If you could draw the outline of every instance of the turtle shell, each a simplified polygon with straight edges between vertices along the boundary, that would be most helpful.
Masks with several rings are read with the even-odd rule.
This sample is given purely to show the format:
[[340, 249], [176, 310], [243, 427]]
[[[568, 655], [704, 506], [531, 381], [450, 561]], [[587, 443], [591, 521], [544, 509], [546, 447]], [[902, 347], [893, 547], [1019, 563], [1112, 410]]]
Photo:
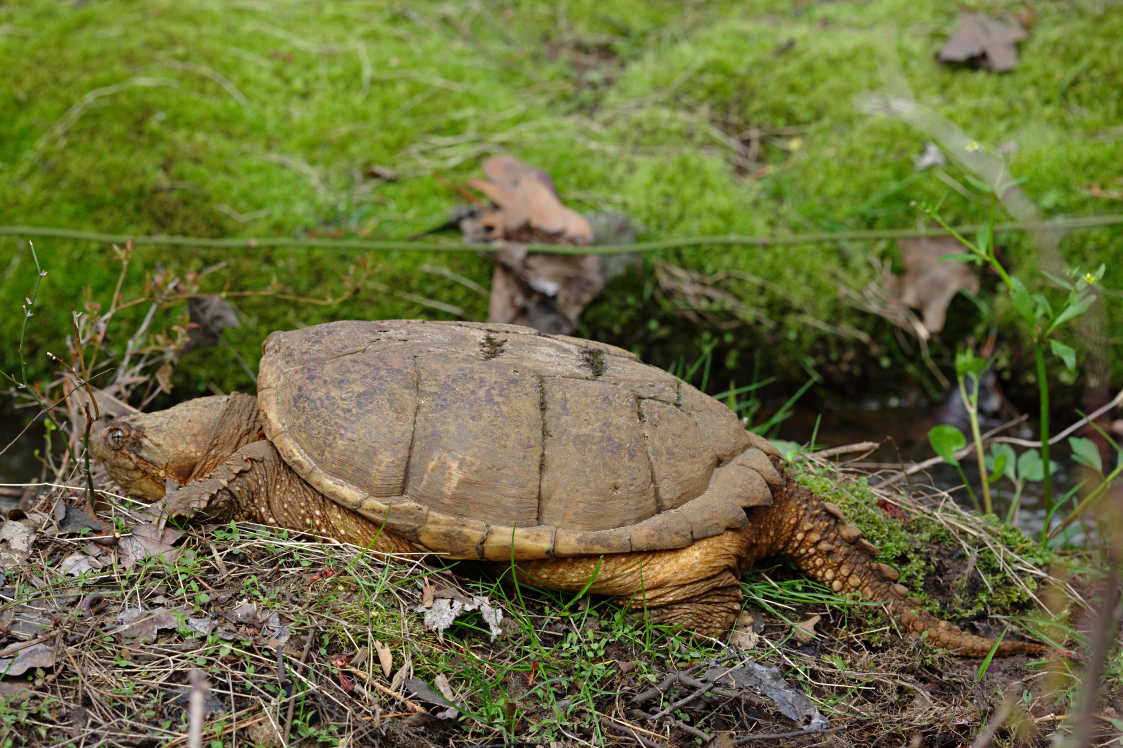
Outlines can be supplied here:
[[767, 441], [745, 430], [733, 411], [665, 371], [640, 363], [632, 353], [606, 344], [503, 324], [396, 320], [335, 322], [270, 335], [264, 345], [257, 390], [266, 434], [293, 470], [324, 495], [429, 549], [456, 558], [527, 559], [677, 548], [746, 524], [744, 508], [772, 503], [769, 487], [780, 479], [767, 456], [776, 452]]

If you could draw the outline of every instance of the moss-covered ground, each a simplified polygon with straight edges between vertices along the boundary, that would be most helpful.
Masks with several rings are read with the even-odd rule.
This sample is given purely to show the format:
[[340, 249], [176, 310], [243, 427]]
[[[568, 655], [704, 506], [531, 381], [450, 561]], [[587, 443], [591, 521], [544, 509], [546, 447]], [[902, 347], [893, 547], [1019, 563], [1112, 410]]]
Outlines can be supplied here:
[[[1015, 71], [1005, 75], [941, 66], [933, 56], [953, 26], [958, 6], [937, 0], [673, 2], [590, 1], [550, 2], [68, 2], [29, 0], [0, 6], [0, 222], [121, 232], [215, 236], [314, 235], [401, 238], [438, 224], [463, 196], [456, 189], [490, 152], [507, 151], [549, 171], [565, 199], [580, 211], [624, 210], [653, 238], [732, 233], [762, 234], [917, 226], [917, 201], [935, 203], [950, 223], [987, 219], [991, 203], [952, 167], [945, 178], [912, 165], [928, 138], [902, 123], [860, 112], [854, 97], [869, 91], [908, 92], [991, 150], [1005, 152], [1014, 176], [1047, 216], [1117, 211], [1123, 147], [1123, 69], [1118, 52], [1123, 13], [1116, 3], [1032, 3], [1033, 23]], [[774, 248], [703, 247], [662, 253], [659, 258], [716, 277], [741, 303], [717, 312], [733, 327], [699, 331], [642, 275], [619, 279], [585, 315], [581, 333], [630, 345], [663, 366], [715, 343], [723, 366], [802, 380], [808, 367], [922, 378], [913, 353], [899, 350], [887, 323], [857, 308], [839, 288], [859, 289], [878, 276], [873, 261], [896, 261], [891, 241]], [[238, 299], [245, 325], [226, 333], [233, 347], [199, 352], [177, 374], [181, 391], [250, 386], [232, 351], [252, 363], [265, 331], [340, 317], [484, 317], [487, 299], [447, 277], [421, 270], [438, 264], [486, 286], [491, 266], [477, 255], [142, 247], [135, 254], [124, 285], [134, 292], [158, 269], [175, 277], [224, 263], [201, 282], [204, 291], [272, 292]], [[50, 370], [44, 351], [58, 351], [87, 287], [98, 300], [109, 297], [119, 270], [105, 245], [42, 238], [35, 247], [47, 272], [23, 348], [33, 376]], [[36, 278], [32, 258], [21, 240], [2, 237], [0, 258], [0, 369], [15, 371], [22, 304]], [[1123, 289], [1122, 232], [1117, 228], [1073, 233], [1061, 247], [1071, 264], [1109, 263], [1105, 287]], [[1024, 235], [1001, 237], [1010, 264], [1034, 283], [1037, 257]], [[963, 301], [961, 324], [951, 326], [937, 356], [972, 326], [973, 305]], [[971, 6], [989, 12], [1021, 12], [1023, 4], [986, 1]], [[319, 306], [281, 296], [329, 298], [347, 290], [345, 302]], [[1106, 298], [1115, 330], [1123, 314], [1117, 293]], [[365, 271], [353, 289], [342, 280], [357, 262]]]

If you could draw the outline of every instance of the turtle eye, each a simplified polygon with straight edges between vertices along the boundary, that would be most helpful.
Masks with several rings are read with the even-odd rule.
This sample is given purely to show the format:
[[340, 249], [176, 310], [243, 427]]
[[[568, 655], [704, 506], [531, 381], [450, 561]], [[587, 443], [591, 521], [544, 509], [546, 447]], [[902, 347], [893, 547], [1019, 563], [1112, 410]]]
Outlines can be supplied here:
[[126, 434], [123, 428], [118, 427], [114, 427], [109, 429], [106, 435], [106, 440], [110, 447], [114, 449], [119, 449], [124, 446]]

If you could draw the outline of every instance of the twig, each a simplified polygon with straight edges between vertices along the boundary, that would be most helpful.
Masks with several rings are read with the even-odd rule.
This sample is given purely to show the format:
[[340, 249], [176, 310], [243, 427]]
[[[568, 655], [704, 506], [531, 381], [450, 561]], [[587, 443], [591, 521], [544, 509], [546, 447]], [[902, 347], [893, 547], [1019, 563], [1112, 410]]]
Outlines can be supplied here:
[[1088, 663], [1082, 676], [1076, 702], [1076, 712], [1072, 720], [1072, 732], [1062, 745], [1066, 748], [1081, 748], [1092, 745], [1092, 733], [1106, 662], [1115, 645], [1115, 633], [1118, 627], [1118, 607], [1121, 595], [1119, 572], [1119, 561], [1115, 553], [1109, 551], [1108, 556], [1109, 573], [1102, 583], [1099, 607], [1096, 611], [1088, 637], [1090, 653]]
[[202, 748], [202, 737], [204, 718], [204, 699], [208, 689], [206, 677], [200, 669], [192, 668], [189, 674], [189, 679], [191, 687], [191, 692], [189, 702], [189, 735], [188, 742], [189, 748]]
[[801, 730], [782, 733], [770, 733], [760, 734], [754, 733], [737, 739], [734, 744], [737, 745], [745, 745], [758, 740], [780, 740], [794, 738], [812, 734], [817, 735], [823, 735], [841, 731], [847, 729], [847, 726], [837, 726], [832, 728], [820, 729], [816, 729], [808, 728]]
[[353, 668], [344, 668], [349, 673], [354, 674], [363, 679], [366, 684], [371, 686], [385, 695], [397, 700], [415, 713], [422, 713], [426, 710], [420, 705], [402, 694], [398, 693], [383, 685], [363, 671]]
[[[286, 712], [284, 732], [282, 741], [282, 745], [288, 745], [290, 736], [296, 699], [290, 698]], [[306, 638], [304, 647], [300, 658], [297, 664], [302, 666], [307, 658], [311, 647], [314, 636], [314, 632], [310, 630]], [[279, 658], [279, 660], [283, 663], [283, 658]]]
[[971, 748], [991, 748], [995, 737], [1008, 718], [1016, 702], [1017, 692], [1022, 686], [1021, 682], [1016, 681], [1009, 684], [1005, 691], [1002, 703], [989, 720], [987, 726], [976, 738], [972, 744]]
[[[1123, 403], [1123, 389], [1112, 400], [1100, 408], [1074, 423], [1064, 430], [1051, 437], [1048, 442], [1051, 447], [1105, 413]], [[990, 441], [998, 443], [1006, 443], [1031, 448], [1039, 448], [1043, 442], [1019, 439], [1012, 437], [998, 437]]]
[[864, 441], [821, 450], [812, 453], [813, 457], [823, 458], [860, 452], [868, 453], [877, 449], [881, 445], [876, 442]]
[[[896, 483], [916, 473], [923, 471], [944, 461], [942, 457], [937, 456], [912, 465], [900, 472], [875, 484], [876, 488], [882, 488]], [[1023, 414], [992, 429], [982, 434], [981, 439], [985, 442], [995, 435], [1025, 421], [1028, 417]], [[956, 459], [962, 458], [970, 454], [974, 449], [974, 444], [969, 444], [954, 453]]]
[[[0, 235], [32, 237], [39, 236], [118, 244], [131, 240], [134, 244], [249, 249], [272, 247], [299, 247], [373, 251], [449, 251], [494, 252], [500, 247], [455, 241], [445, 242], [420, 242], [416, 241], [273, 237], [253, 238], [212, 238], [166, 235], [135, 236], [58, 228], [0, 225]], [[701, 236], [614, 245], [576, 246], [549, 244], [526, 244], [527, 251], [559, 254], [594, 254], [601, 255], [656, 251], [699, 246], [754, 246], [767, 247], [866, 240], [937, 237], [949, 235], [943, 228], [862, 230], [766, 236]], [[1071, 231], [1123, 224], [1123, 215], [1090, 215], [1049, 221], [1010, 222], [994, 224], [993, 232], [1030, 231], [1050, 229]], [[983, 226], [978, 224], [950, 227], [960, 233], [975, 233]], [[292, 166], [292, 160], [283, 157], [287, 166]], [[277, 162], [277, 154], [266, 154]]]

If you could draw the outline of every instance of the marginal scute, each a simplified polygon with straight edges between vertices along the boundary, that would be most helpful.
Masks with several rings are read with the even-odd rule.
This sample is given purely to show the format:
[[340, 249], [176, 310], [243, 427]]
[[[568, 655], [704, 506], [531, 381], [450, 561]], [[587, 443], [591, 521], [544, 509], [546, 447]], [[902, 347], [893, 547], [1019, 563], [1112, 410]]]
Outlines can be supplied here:
[[891, 590], [896, 597], [902, 598], [906, 597], [908, 593], [908, 589], [903, 585], [899, 584], [896, 584], [892, 586]]
[[861, 537], [856, 543], [871, 556], [876, 556], [879, 554], [879, 550], [876, 545]]
[[761, 475], [768, 484], [773, 487], [779, 487], [783, 485], [782, 477], [766, 454], [761, 450], [755, 447], [751, 447], [741, 454], [736, 460], [751, 468]]
[[838, 530], [839, 535], [848, 543], [853, 543], [861, 537], [861, 531], [854, 524], [846, 524], [839, 527]]
[[554, 551], [557, 556], [611, 554], [625, 553], [631, 551], [630, 536], [628, 529], [619, 529], [592, 531], [573, 530], [559, 527], [554, 537]]
[[770, 457], [777, 458], [781, 457], [780, 451], [766, 438], [754, 432], [746, 431], [749, 441], [752, 446], [760, 450]]
[[836, 504], [829, 502], [822, 502], [823, 509], [829, 514], [842, 522], [846, 522], [846, 517], [842, 510]]
[[417, 542], [423, 546], [438, 552], [443, 552], [457, 558], [466, 558], [478, 555], [477, 549], [483, 541], [488, 528], [483, 522], [477, 520], [452, 517], [435, 513], [418, 529]]
[[491, 527], [488, 532], [479, 550], [479, 554], [483, 559], [497, 561], [511, 561], [512, 555], [519, 560], [547, 558], [554, 554], [555, 535], [556, 527], [540, 525], [539, 526], [518, 528], [505, 527], [499, 528]]

